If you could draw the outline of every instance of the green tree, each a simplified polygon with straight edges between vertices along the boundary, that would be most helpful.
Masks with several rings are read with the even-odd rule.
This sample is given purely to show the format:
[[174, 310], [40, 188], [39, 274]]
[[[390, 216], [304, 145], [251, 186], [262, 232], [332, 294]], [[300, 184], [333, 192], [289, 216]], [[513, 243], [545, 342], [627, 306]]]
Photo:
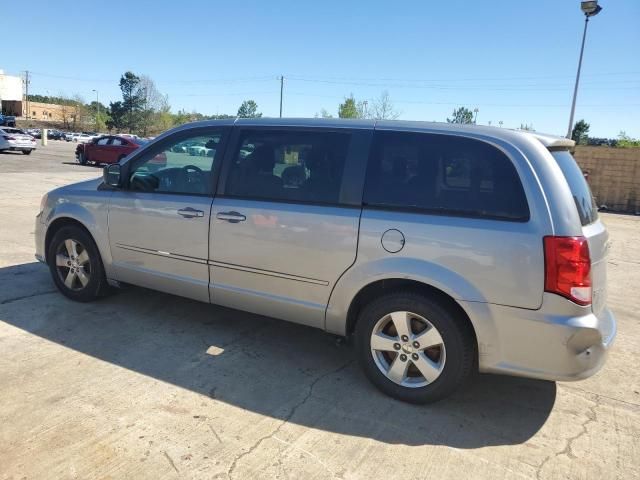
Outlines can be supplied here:
[[468, 124], [474, 124], [473, 117], [473, 113], [471, 110], [464, 107], [459, 108], [454, 110], [452, 114], [452, 118], [446, 118], [447, 123]]
[[362, 118], [362, 112], [358, 107], [358, 105], [352, 93], [349, 97], [345, 98], [344, 102], [339, 105], [338, 110], [338, 114], [339, 118]]
[[621, 131], [618, 136], [618, 140], [615, 145], [620, 148], [625, 148], [640, 147], [640, 139], [635, 139], [627, 135], [625, 131]]
[[144, 96], [139, 87], [140, 83], [140, 78], [130, 71], [126, 71], [122, 76], [119, 83], [123, 98], [122, 103], [125, 112], [123, 126], [127, 128], [130, 133], [137, 131], [141, 123], [141, 115], [144, 105]]
[[127, 110], [123, 102], [119, 101], [110, 103], [108, 112], [109, 118], [106, 122], [106, 125], [109, 130], [114, 130], [118, 131], [123, 130], [126, 126], [126, 120]]
[[575, 123], [574, 127], [572, 131], [571, 138], [578, 144], [584, 145], [588, 143], [588, 134], [590, 126], [583, 118]]
[[244, 100], [238, 110], [237, 116], [241, 118], [258, 118], [262, 117], [262, 113], [258, 112], [258, 107], [257, 103], [253, 100]]

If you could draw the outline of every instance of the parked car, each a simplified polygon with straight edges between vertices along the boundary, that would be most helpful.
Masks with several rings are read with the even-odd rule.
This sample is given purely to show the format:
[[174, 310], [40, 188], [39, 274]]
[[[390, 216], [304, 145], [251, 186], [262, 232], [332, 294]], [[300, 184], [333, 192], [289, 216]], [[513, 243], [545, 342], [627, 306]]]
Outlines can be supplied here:
[[82, 133], [72, 136], [72, 141], [74, 142], [81, 143], [85, 143], [90, 142], [96, 138], [98, 137], [96, 136], [91, 134], [85, 133]]
[[11, 115], [5, 115], [1, 113], [0, 114], [0, 126], [15, 127], [16, 125], [16, 117]]
[[26, 155], [30, 155], [32, 151], [36, 149], [36, 141], [33, 136], [29, 135], [20, 129], [8, 127], [0, 127], [0, 152], [5, 151], [20, 151]]
[[77, 161], [81, 164], [91, 163], [100, 164], [108, 164], [115, 163], [120, 161], [132, 152], [140, 147], [145, 142], [119, 136], [100, 136], [87, 143], [79, 143], [76, 148], [75, 152]]
[[53, 140], [60, 140], [64, 139], [64, 133], [57, 130], [48, 130], [47, 133], [47, 138]]
[[[36, 258], [48, 264], [55, 285], [68, 298], [88, 302], [107, 292], [108, 285], [132, 284], [319, 328], [334, 334], [355, 337], [356, 356], [369, 379], [384, 392], [406, 402], [429, 402], [448, 396], [475, 370], [551, 380], [579, 380], [599, 371], [616, 334], [616, 320], [606, 304], [607, 229], [600, 220], [587, 183], [570, 152], [573, 140], [499, 128], [415, 122], [319, 120], [244, 119], [200, 122], [178, 127], [135, 151], [119, 164], [105, 166], [103, 178], [62, 187], [44, 196], [36, 222]], [[174, 148], [187, 142], [207, 144], [216, 153], [211, 157], [192, 157]], [[166, 165], [155, 172], [149, 167], [158, 154], [166, 155]], [[293, 344], [292, 369], [299, 352]]]

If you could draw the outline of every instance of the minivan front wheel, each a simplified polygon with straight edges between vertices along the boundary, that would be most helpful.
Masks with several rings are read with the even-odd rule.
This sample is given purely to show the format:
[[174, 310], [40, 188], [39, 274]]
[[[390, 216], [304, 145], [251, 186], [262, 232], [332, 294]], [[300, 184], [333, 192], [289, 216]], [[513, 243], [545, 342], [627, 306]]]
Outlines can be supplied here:
[[471, 335], [461, 319], [448, 307], [426, 296], [411, 292], [403, 293], [399, 292], [386, 295], [377, 299], [363, 308], [356, 325], [356, 344], [359, 360], [368, 378], [383, 392], [397, 399], [413, 403], [430, 403], [449, 395], [467, 379], [473, 367], [474, 343]]
[[47, 258], [52, 277], [58, 289], [67, 297], [77, 301], [85, 302], [93, 300], [108, 292], [108, 288], [101, 259], [97, 247], [89, 234], [81, 228], [76, 226], [69, 226], [62, 228], [55, 233], [50, 243]]

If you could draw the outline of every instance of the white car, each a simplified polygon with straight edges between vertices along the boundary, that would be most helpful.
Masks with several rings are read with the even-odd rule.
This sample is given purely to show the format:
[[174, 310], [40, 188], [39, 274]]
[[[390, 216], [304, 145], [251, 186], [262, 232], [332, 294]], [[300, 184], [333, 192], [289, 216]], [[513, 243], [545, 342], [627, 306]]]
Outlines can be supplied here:
[[24, 131], [16, 128], [6, 127], [0, 127], [0, 151], [19, 151], [28, 156], [32, 151], [36, 149], [36, 141], [34, 137], [25, 133]]
[[87, 143], [92, 141], [93, 139], [98, 137], [100, 135], [94, 135], [83, 133], [82, 133], [72, 136], [72, 140], [73, 142], [82, 143]]

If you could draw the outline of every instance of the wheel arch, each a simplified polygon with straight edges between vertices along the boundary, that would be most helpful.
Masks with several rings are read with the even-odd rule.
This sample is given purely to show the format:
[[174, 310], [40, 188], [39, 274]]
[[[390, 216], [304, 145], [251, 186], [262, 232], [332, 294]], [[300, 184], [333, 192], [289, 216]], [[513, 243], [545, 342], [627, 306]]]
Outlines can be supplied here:
[[478, 340], [473, 322], [465, 310], [452, 296], [440, 289], [429, 284], [417, 280], [402, 278], [387, 278], [369, 283], [359, 290], [350, 303], [346, 317], [345, 331], [346, 335], [351, 335], [354, 331], [360, 312], [365, 305], [374, 299], [386, 294], [398, 292], [409, 292], [416, 293], [435, 300], [449, 310], [455, 313], [461, 320], [468, 329], [474, 340], [477, 352], [478, 346]]
[[86, 232], [95, 242], [95, 238], [89, 230], [83, 223], [76, 219], [71, 217], [62, 216], [57, 218], [50, 223], [46, 231], [45, 238], [45, 248], [44, 252], [45, 256], [45, 260], [48, 261], [48, 254], [51, 242], [55, 234], [61, 229], [65, 227], [72, 226], [76, 226], [80, 228]]
[[98, 219], [87, 209], [81, 208], [73, 204], [69, 203], [67, 204], [58, 205], [55, 209], [54, 215], [48, 218], [44, 244], [44, 249], [45, 261], [48, 261], [48, 252], [51, 240], [57, 231], [66, 226], [76, 226], [84, 230], [91, 238], [94, 242], [98, 250], [107, 278], [111, 278], [112, 262], [111, 252], [108, 241], [108, 229], [106, 215], [106, 211], [98, 214]]

